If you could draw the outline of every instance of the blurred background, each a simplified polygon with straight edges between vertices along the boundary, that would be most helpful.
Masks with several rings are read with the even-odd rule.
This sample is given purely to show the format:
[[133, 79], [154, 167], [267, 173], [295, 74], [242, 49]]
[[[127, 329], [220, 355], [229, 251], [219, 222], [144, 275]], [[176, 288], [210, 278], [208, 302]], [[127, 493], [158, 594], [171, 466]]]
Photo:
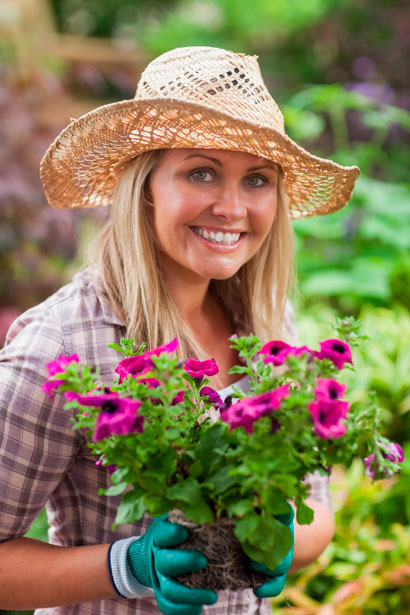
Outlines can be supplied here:
[[[361, 460], [345, 471], [338, 470], [332, 478], [332, 495], [337, 518], [337, 536], [318, 561], [303, 571], [290, 576], [284, 595], [274, 600], [273, 613], [300, 615], [407, 615], [410, 611], [410, 443], [410, 176], [409, 132], [410, 124], [410, 16], [407, 0], [154, 0], [0, 0], [0, 346], [13, 319], [21, 312], [46, 298], [83, 266], [86, 248], [106, 215], [105, 210], [55, 211], [46, 204], [38, 172], [39, 162], [47, 147], [67, 123], [99, 105], [133, 97], [140, 72], [153, 57], [176, 46], [210, 45], [258, 55], [266, 84], [283, 111], [288, 134], [311, 152], [348, 165], [358, 165], [362, 172], [350, 205], [336, 214], [296, 222], [298, 287], [293, 299], [301, 342], [313, 345], [333, 332], [330, 327], [336, 316], [353, 315], [360, 319], [369, 339], [355, 357], [356, 371], [350, 375], [351, 403], [368, 403], [367, 388], [375, 390], [385, 417], [387, 436], [402, 445], [408, 455], [399, 478], [373, 483], [364, 475]], [[43, 513], [31, 528], [30, 535], [46, 540], [47, 524]]]

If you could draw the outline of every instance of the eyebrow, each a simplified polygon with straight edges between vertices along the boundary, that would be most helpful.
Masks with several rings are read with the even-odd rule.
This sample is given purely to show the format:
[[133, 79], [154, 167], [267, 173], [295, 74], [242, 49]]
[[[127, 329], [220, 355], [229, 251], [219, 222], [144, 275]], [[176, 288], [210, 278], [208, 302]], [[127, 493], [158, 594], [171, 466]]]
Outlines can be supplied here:
[[[222, 168], [223, 164], [219, 159], [207, 155], [201, 154], [194, 154], [196, 153], [188, 155], [186, 158], [183, 159], [184, 161], [188, 159], [197, 157], [209, 159], [210, 160]], [[254, 167], [251, 167], [246, 170], [249, 171], [254, 171], [259, 170], [264, 168], [268, 168], [273, 170], [277, 170], [277, 166], [275, 162], [270, 164], [265, 164]]]

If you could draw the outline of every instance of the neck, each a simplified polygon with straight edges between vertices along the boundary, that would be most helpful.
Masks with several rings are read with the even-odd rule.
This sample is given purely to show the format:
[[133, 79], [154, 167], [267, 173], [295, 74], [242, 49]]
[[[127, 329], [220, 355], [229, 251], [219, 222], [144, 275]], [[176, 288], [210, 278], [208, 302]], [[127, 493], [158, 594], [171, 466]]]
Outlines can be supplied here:
[[165, 272], [165, 282], [168, 290], [186, 324], [195, 330], [195, 322], [206, 312], [207, 297], [210, 281], [193, 275], [188, 272], [184, 275], [179, 271], [177, 275], [168, 265]]

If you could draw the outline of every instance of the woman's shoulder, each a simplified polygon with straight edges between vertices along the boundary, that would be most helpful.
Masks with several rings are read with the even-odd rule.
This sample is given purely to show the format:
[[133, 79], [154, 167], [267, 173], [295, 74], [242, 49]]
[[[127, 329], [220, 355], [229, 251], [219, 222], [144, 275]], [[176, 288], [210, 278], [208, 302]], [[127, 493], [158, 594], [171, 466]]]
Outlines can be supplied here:
[[9, 329], [6, 340], [6, 346], [18, 337], [25, 334], [40, 332], [48, 339], [55, 338], [61, 338], [67, 353], [73, 353], [78, 345], [82, 345], [84, 338], [89, 337], [95, 338], [98, 332], [100, 333], [114, 325], [121, 326], [122, 322], [112, 310], [102, 291], [98, 289], [96, 278], [89, 267], [73, 276], [72, 281], [62, 287], [42, 302], [26, 311], [17, 318]]

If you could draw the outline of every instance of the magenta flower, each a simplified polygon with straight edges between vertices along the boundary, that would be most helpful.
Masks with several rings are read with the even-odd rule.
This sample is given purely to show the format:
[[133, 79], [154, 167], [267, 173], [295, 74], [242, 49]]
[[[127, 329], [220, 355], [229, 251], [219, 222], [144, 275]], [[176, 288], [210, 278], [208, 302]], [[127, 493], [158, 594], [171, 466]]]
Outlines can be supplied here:
[[285, 361], [292, 348], [290, 345], [280, 340], [274, 340], [267, 343], [259, 350], [257, 354], [267, 355], [263, 362], [268, 363], [272, 363], [276, 366], [282, 365]]
[[346, 389], [346, 385], [340, 383], [335, 380], [330, 378], [324, 379], [317, 379], [317, 385], [314, 390], [316, 400], [322, 399], [329, 400], [336, 400], [342, 398], [344, 394]]
[[142, 374], [138, 376], [137, 375], [136, 379], [143, 384], [144, 384], [149, 388], [154, 388], [160, 386], [160, 382], [157, 378], [151, 377], [146, 377]]
[[128, 357], [120, 362], [115, 369], [115, 371], [119, 376], [119, 381], [120, 385], [124, 380], [126, 380], [130, 374], [134, 377], [144, 372], [149, 371], [152, 365], [150, 358], [143, 355], [136, 355], [138, 356]]
[[[77, 363], [79, 362], [79, 358], [77, 354], [74, 354], [70, 356], [61, 355], [58, 359], [52, 361], [47, 364], [48, 376], [49, 379], [59, 373], [65, 372], [67, 366], [74, 362]], [[48, 395], [51, 400], [53, 396], [53, 392], [59, 385], [63, 384], [64, 380], [54, 379], [52, 380], [47, 380], [42, 386], [42, 391]]]
[[347, 417], [348, 410], [349, 406], [348, 402], [337, 399], [315, 398], [317, 399], [309, 404], [309, 410], [312, 416], [315, 433], [321, 438], [329, 439], [341, 437], [346, 431], [346, 425], [344, 421]]
[[172, 406], [176, 405], [184, 401], [185, 390], [181, 390], [174, 396], [172, 400], [171, 405]]
[[331, 360], [338, 369], [343, 369], [345, 363], [353, 363], [351, 352], [349, 345], [343, 341], [338, 339], [330, 339], [319, 342], [321, 351], [315, 352], [315, 356], [319, 359], [326, 359]]
[[231, 430], [242, 425], [247, 433], [252, 433], [254, 422], [264, 415], [267, 415], [278, 409], [283, 399], [289, 396], [289, 385], [287, 384], [276, 388], [274, 391], [265, 393], [252, 397], [245, 398], [224, 410], [221, 414], [221, 419], [230, 424], [230, 432]]
[[178, 346], [178, 341], [175, 337], [171, 342], [152, 349], [142, 354], [126, 358], [119, 362], [115, 370], [115, 372], [119, 374], [119, 383], [121, 383], [128, 378], [129, 375], [136, 376], [149, 370], [153, 365], [152, 356], [159, 356], [162, 352], [166, 352], [170, 353], [176, 350]]
[[223, 406], [223, 401], [219, 394], [213, 389], [211, 387], [205, 386], [204, 388], [203, 386], [199, 392], [200, 397], [207, 397], [209, 402], [212, 403], [215, 408], [219, 409]]
[[193, 378], [199, 383], [202, 381], [205, 376], [212, 376], [218, 373], [219, 369], [214, 358], [204, 361], [199, 360], [191, 358], [185, 361], [184, 367], [185, 371]]
[[257, 354], [267, 355], [264, 360], [264, 363], [271, 363], [275, 366], [283, 365], [286, 361], [287, 357], [290, 355], [298, 356], [304, 353], [311, 355], [314, 353], [308, 347], [304, 346], [298, 347], [292, 346], [280, 340], [275, 340], [267, 343], [259, 350]]
[[144, 416], [137, 414], [142, 401], [119, 397], [117, 393], [113, 392], [96, 395], [81, 395], [73, 392], [69, 392], [65, 394], [68, 401], [77, 400], [81, 405], [101, 408], [101, 411], [97, 418], [96, 425], [92, 440], [97, 441], [107, 437], [113, 434], [124, 435], [136, 432], [143, 433]]
[[95, 466], [98, 467], [103, 467], [107, 469], [110, 474], [112, 474], [116, 471], [117, 467], [115, 464], [107, 465], [108, 466], [103, 466], [102, 460], [100, 459], [95, 462]]
[[[396, 463], [400, 463], [404, 461], [404, 453], [402, 447], [398, 444], [390, 442], [387, 446], [388, 452], [382, 452], [383, 457], [389, 461]], [[378, 464], [374, 463], [376, 455], [372, 454], [364, 459], [365, 472], [369, 477], [374, 478], [378, 471]], [[391, 476], [390, 472], [386, 469], [384, 469], [384, 473], [387, 478]]]
[[70, 356], [61, 355], [58, 359], [52, 361], [47, 364], [48, 375], [49, 377], [53, 376], [58, 373], [65, 372], [66, 368], [70, 363], [74, 362], [79, 363], [79, 358], [77, 354], [74, 354]]

